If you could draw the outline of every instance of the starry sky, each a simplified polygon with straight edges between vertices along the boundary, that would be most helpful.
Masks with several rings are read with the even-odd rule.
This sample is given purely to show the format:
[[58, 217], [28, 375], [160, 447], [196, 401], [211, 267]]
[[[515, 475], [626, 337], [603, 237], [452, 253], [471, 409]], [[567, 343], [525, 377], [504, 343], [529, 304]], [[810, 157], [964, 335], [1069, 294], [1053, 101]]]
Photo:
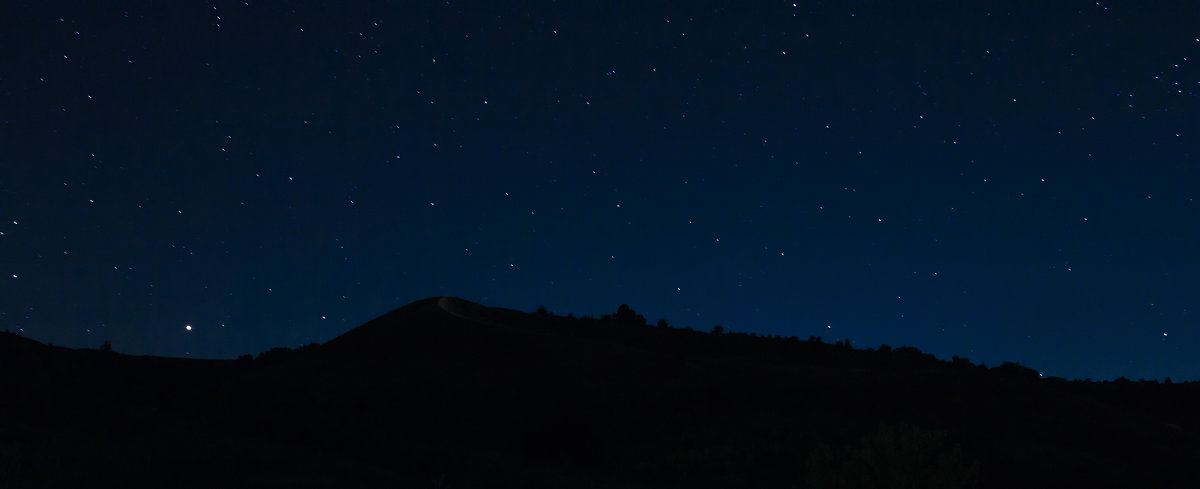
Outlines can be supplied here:
[[1200, 4], [1193, 2], [998, 1], [650, 2], [632, 1], [252, 2], [5, 2], [0, 12], [0, 327], [58, 346], [95, 347], [108, 339], [119, 353], [219, 358], [328, 340], [386, 311], [428, 296], [453, 295], [495, 306], [598, 316], [625, 302], [652, 321], [664, 316], [672, 325], [851, 340], [855, 346], [910, 345], [943, 358], [957, 355], [994, 365], [1009, 359], [1061, 378], [1200, 378], [1200, 169]]

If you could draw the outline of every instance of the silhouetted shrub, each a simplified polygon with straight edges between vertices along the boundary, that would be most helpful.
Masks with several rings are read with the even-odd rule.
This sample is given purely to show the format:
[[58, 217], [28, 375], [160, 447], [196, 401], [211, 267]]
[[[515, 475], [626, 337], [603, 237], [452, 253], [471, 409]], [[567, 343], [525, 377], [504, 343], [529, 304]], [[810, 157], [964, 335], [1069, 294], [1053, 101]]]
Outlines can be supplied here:
[[724, 328], [720, 325], [715, 325], [711, 331], [711, 334], [716, 335], [720, 335], [724, 332]]
[[99, 351], [104, 352], [111, 352], [113, 351], [112, 346], [112, 344], [110, 340], [106, 340], [99, 346]]
[[544, 306], [539, 306], [536, 311], [536, 314], [540, 316], [544, 316], [549, 315], [549, 313], [546, 307]]
[[975, 367], [969, 360], [969, 359], [956, 356], [952, 356], [952, 366], [959, 368], [964, 368]]
[[621, 323], [640, 325], [645, 325], [646, 321], [643, 315], [638, 314], [626, 304], [621, 304], [615, 314], [605, 315], [601, 317], [601, 321], [613, 321]]
[[665, 328], [670, 327], [665, 319], [666, 318], [659, 318], [656, 324], [657, 327], [661, 328]]
[[815, 489], [917, 488], [946, 489], [973, 487], [977, 482], [979, 470], [978, 463], [967, 463], [958, 444], [946, 446], [947, 434], [941, 431], [903, 425], [897, 426], [882, 425], [876, 432], [865, 435], [857, 446], [846, 450], [838, 451], [826, 444], [820, 444], [810, 454], [807, 461], [807, 487]]

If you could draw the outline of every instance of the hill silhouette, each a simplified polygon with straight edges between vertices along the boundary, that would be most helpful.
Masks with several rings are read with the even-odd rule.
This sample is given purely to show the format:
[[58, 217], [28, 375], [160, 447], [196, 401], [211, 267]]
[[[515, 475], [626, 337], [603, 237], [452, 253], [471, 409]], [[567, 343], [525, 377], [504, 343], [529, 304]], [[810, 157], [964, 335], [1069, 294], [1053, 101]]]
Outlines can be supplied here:
[[1010, 362], [990, 369], [959, 358], [945, 362], [911, 348], [854, 349], [849, 343], [669, 327], [664, 320], [653, 326], [626, 305], [600, 318], [577, 318], [488, 307], [448, 296], [414, 302], [362, 325], [326, 343], [227, 360], [174, 359], [52, 347], [9, 333], [0, 334], [0, 487], [761, 487], [765, 488], [886, 487], [1194, 487], [1200, 464], [1200, 386], [1192, 383], [1090, 382], [1042, 379], [1033, 371]]

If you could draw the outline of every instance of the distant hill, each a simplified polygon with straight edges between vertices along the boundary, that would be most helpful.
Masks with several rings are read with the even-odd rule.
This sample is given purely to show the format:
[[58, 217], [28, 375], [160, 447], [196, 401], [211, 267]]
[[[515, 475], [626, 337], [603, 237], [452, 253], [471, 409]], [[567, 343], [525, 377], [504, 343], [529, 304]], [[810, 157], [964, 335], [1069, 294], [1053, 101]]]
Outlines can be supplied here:
[[1039, 378], [1035, 371], [1011, 363], [987, 369], [964, 360], [942, 361], [911, 348], [854, 349], [848, 342], [829, 344], [817, 338], [787, 338], [652, 325], [626, 305], [600, 318], [576, 318], [487, 307], [457, 298], [435, 297], [406, 305], [327, 342], [224, 361], [160, 358], [47, 346], [10, 333], [0, 333], [0, 488], [89, 487], [722, 487], [802, 488], [899, 487], [1195, 487], [1200, 467], [1200, 384], [1117, 381], [1098, 383]]

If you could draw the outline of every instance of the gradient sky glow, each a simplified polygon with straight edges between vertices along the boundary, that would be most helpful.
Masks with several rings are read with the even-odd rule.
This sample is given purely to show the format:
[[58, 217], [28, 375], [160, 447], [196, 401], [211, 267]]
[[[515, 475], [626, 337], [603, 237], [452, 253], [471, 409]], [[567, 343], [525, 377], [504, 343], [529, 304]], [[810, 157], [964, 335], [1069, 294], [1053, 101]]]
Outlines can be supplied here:
[[958, 355], [993, 365], [1009, 359], [1062, 378], [1200, 378], [1200, 45], [1200, 2], [1062, 1], [896, 2], [417, 2], [18, 2], [0, 8], [0, 326], [38, 340], [73, 347], [97, 347], [107, 338], [118, 352], [217, 358], [327, 340], [380, 314], [425, 296], [453, 295], [495, 306], [599, 316], [626, 302], [652, 321], [663, 316], [673, 325], [852, 340], [855, 346], [910, 345], [943, 358]]

